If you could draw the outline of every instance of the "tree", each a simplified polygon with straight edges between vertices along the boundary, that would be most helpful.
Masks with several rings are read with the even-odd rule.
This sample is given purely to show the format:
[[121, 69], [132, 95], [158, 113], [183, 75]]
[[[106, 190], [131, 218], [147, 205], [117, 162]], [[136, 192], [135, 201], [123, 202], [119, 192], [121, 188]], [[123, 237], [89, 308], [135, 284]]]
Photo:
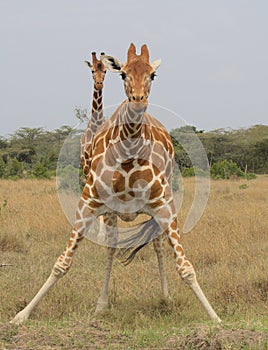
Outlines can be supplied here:
[[4, 149], [8, 146], [8, 142], [5, 138], [1, 137], [0, 138], [0, 149]]
[[255, 167], [263, 173], [268, 173], [268, 138], [256, 143], [254, 148], [253, 155], [254, 155], [253, 159], [254, 159], [253, 163], [254, 165], [253, 166]]

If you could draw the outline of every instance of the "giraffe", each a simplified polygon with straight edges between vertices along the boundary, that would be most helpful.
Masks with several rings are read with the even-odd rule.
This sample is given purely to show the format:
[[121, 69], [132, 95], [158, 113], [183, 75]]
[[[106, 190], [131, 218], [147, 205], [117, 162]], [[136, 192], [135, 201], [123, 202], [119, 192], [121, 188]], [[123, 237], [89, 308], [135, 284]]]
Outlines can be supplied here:
[[[91, 146], [94, 136], [98, 128], [103, 124], [105, 120], [103, 112], [102, 91], [106, 73], [106, 68], [102, 62], [101, 59], [97, 59], [96, 52], [92, 52], [92, 63], [86, 60], [85, 63], [91, 70], [94, 82], [93, 98], [92, 100], [91, 117], [89, 121], [85, 131], [82, 136], [80, 141], [81, 145], [80, 152], [81, 164], [85, 178], [87, 179], [89, 171], [89, 150]], [[101, 216], [99, 219], [99, 225], [95, 227], [99, 230], [98, 241], [100, 242], [104, 241], [105, 237], [105, 222], [108, 218]], [[102, 52], [101, 51], [100, 58], [106, 53]]]
[[[186, 256], [181, 243], [176, 212], [172, 195], [171, 181], [174, 156], [174, 151], [170, 137], [163, 125], [146, 112], [151, 85], [155, 75], [156, 70], [160, 64], [160, 60], [150, 63], [148, 49], [146, 45], [141, 46], [141, 54], [137, 56], [135, 45], [131, 44], [128, 50], [127, 62], [123, 64], [117, 59], [111, 56], [104, 56], [102, 60], [109, 70], [121, 73], [127, 97], [121, 104], [114, 113], [99, 129], [93, 140], [89, 155], [90, 169], [86, 183], [76, 210], [76, 220], [67, 247], [57, 260], [47, 280], [33, 299], [23, 310], [19, 312], [11, 322], [18, 324], [28, 319], [33, 309], [47, 293], [57, 281], [67, 273], [71, 265], [74, 254], [96, 217], [109, 213], [111, 218], [108, 225], [107, 234], [107, 244], [110, 251], [109, 259], [112, 261], [114, 250], [118, 243], [116, 221], [117, 217], [127, 221], [133, 220], [138, 214], [144, 213], [152, 217], [142, 227], [140, 232], [133, 239], [139, 238], [139, 244], [127, 259], [132, 259], [136, 252], [150, 241], [166, 235], [169, 243], [173, 250], [175, 259], [177, 273], [195, 294], [212, 320], [222, 322], [211, 306], [198, 283], [193, 266]], [[105, 303], [106, 293], [110, 278], [106, 278], [99, 301]], [[110, 275], [107, 268], [105, 274]], [[131, 242], [131, 238], [124, 241]]]
[[[93, 76], [94, 82], [94, 88], [91, 113], [91, 118], [88, 123], [87, 127], [81, 139], [81, 163], [84, 175], [87, 179], [89, 170], [88, 158], [89, 160], [89, 150], [94, 136], [98, 128], [105, 120], [103, 113], [102, 94], [104, 79], [105, 79], [106, 69], [102, 61], [97, 59], [96, 52], [92, 52], [92, 63], [85, 61], [86, 65], [90, 68]], [[102, 57], [105, 53], [103, 51], [100, 56]]]

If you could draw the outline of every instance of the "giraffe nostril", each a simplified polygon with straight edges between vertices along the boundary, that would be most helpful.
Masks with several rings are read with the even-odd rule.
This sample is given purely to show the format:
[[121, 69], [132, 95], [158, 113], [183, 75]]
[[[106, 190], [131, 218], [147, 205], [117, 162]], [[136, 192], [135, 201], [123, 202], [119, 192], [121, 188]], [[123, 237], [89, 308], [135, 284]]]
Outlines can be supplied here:
[[134, 102], [136, 99], [136, 97], [134, 95], [133, 98]]
[[144, 96], [142, 96], [141, 95], [140, 100], [143, 100]]

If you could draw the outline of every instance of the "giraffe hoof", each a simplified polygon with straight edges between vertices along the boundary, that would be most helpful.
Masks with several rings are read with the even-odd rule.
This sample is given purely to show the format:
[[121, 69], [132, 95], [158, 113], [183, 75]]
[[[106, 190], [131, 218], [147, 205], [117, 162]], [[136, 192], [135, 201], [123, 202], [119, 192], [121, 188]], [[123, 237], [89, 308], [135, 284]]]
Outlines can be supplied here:
[[26, 321], [28, 319], [28, 315], [26, 315], [21, 312], [20, 312], [9, 322], [10, 324], [19, 325]]
[[164, 297], [164, 295], [160, 298], [159, 302], [160, 306], [166, 308], [164, 307], [168, 307], [171, 304], [172, 300], [172, 299], [169, 295], [165, 295]]
[[95, 310], [95, 314], [100, 314], [105, 312], [109, 310], [109, 304], [107, 303], [97, 303], [96, 309]]
[[222, 320], [216, 315], [216, 317], [211, 320], [216, 324], [221, 325], [222, 324]]
[[167, 302], [168, 302], [172, 301], [172, 299], [170, 295], [168, 293], [167, 295], [163, 295], [163, 300]]

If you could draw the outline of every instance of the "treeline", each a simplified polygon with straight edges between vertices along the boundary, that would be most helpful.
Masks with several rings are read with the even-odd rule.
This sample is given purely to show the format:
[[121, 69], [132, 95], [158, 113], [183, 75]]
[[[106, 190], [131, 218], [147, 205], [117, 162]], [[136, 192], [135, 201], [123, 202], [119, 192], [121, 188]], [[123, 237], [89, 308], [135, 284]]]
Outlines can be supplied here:
[[[211, 169], [211, 173], [214, 178], [221, 177], [241, 176], [253, 173], [259, 174], [268, 173], [268, 126], [257, 125], [247, 129], [231, 130], [225, 130], [221, 129], [209, 132], [198, 130], [193, 126], [187, 126], [172, 130], [170, 134], [172, 138], [175, 150], [175, 159], [181, 172], [185, 176], [192, 176], [198, 168], [201, 175], [205, 163], [200, 162], [200, 148], [203, 146], [197, 141], [197, 137], [202, 143]], [[7, 138], [0, 137], [0, 178], [11, 178], [11, 179], [36, 177], [37, 178], [49, 178], [56, 175], [57, 164], [58, 158], [64, 142], [71, 132], [72, 136], [68, 138], [68, 144], [64, 149], [64, 153], [61, 157], [61, 167], [69, 165], [79, 167], [79, 142], [82, 130], [74, 130], [68, 126], [64, 126], [53, 131], [47, 131], [42, 128], [30, 128], [24, 127], [19, 129]]]
[[[56, 175], [57, 163], [60, 151], [66, 138], [72, 133], [77, 133], [80, 131], [75, 131], [69, 126], [62, 126], [62, 127], [53, 131], [47, 131], [43, 128], [33, 128], [23, 127], [19, 129], [7, 138], [0, 137], [0, 178], [9, 178], [13, 179], [22, 178], [30, 178], [34, 177], [39, 178], [49, 178]], [[70, 157], [72, 161], [79, 156], [79, 151], [76, 146], [75, 152], [70, 148]]]
[[[197, 136], [203, 145], [211, 171], [212, 177], [217, 178], [218, 177], [227, 178], [233, 175], [241, 176], [254, 173], [259, 174], [268, 173], [268, 126], [260, 125], [256, 125], [246, 129], [230, 130], [220, 129], [209, 132], [205, 132], [201, 130], [197, 130], [195, 126], [187, 126], [172, 130], [171, 135], [175, 150], [175, 159], [181, 171], [187, 176], [191, 171], [193, 163], [198, 164], [198, 159], [192, 159], [200, 154], [199, 145], [195, 140]], [[189, 153], [194, 155], [189, 158]], [[188, 149], [188, 152], [184, 149]]]

